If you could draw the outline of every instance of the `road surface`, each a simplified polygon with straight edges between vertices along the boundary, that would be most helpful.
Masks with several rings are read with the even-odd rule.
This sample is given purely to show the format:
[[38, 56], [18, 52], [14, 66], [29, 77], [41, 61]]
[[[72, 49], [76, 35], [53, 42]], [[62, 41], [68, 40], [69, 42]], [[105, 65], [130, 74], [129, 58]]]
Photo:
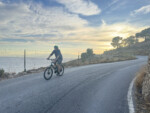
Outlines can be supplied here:
[[47, 81], [43, 79], [43, 72], [41, 73], [28, 75], [16, 78], [3, 81], [0, 82], [0, 113], [129, 113], [127, 98], [128, 89], [131, 82], [135, 76], [136, 73], [142, 65], [146, 64], [147, 57], [139, 57], [139, 59], [135, 60], [110, 63], [99, 64], [84, 66], [73, 68], [69, 68], [65, 70], [65, 74], [61, 77], [53, 76], [51, 80]]

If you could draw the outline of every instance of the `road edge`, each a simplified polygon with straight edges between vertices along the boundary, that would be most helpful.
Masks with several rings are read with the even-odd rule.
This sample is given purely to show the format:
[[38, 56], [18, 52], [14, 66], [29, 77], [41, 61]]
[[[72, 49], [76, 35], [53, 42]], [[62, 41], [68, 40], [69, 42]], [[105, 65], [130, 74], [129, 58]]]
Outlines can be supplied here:
[[136, 77], [135, 77], [130, 84], [128, 91], [127, 98], [128, 103], [129, 113], [135, 113], [135, 108], [134, 107], [133, 100], [132, 95], [133, 97], [132, 93], [133, 89], [132, 91], [133, 87]]

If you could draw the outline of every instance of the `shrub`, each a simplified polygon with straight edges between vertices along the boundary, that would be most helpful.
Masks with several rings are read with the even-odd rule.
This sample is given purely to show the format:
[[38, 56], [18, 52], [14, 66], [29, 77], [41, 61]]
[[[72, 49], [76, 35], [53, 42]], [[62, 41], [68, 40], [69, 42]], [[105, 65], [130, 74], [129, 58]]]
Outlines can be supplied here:
[[81, 56], [81, 60], [84, 62], [87, 58], [88, 57], [87, 53], [82, 53]]
[[85, 53], [81, 53], [81, 58], [82, 62], [85, 62], [87, 60], [89, 60], [89, 62], [94, 55], [93, 50], [94, 49], [90, 49], [88, 48]]
[[4, 70], [2, 69], [0, 69], [0, 77], [3, 77], [4, 75]]
[[138, 72], [137, 77], [135, 83], [137, 90], [139, 93], [142, 93], [142, 86], [144, 78], [146, 74], [146, 67], [144, 67]]

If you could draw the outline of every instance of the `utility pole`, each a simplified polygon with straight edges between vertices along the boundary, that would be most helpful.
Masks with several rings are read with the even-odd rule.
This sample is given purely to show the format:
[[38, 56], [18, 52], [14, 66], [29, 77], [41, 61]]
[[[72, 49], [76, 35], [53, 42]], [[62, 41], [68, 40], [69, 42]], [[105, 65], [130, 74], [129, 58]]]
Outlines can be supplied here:
[[24, 50], [24, 72], [26, 72], [26, 50]]
[[78, 53], [78, 66], [79, 64], [79, 51]]

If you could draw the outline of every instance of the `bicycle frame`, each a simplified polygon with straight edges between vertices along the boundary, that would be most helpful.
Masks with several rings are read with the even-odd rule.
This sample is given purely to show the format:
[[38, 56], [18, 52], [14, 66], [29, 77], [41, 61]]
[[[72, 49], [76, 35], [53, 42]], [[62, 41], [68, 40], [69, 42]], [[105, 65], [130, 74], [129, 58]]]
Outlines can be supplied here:
[[[51, 67], [54, 71], [57, 67], [53, 61], [53, 59], [49, 59], [51, 60], [51, 63], [49, 67]], [[56, 66], [56, 67], [55, 68], [55, 66]]]

